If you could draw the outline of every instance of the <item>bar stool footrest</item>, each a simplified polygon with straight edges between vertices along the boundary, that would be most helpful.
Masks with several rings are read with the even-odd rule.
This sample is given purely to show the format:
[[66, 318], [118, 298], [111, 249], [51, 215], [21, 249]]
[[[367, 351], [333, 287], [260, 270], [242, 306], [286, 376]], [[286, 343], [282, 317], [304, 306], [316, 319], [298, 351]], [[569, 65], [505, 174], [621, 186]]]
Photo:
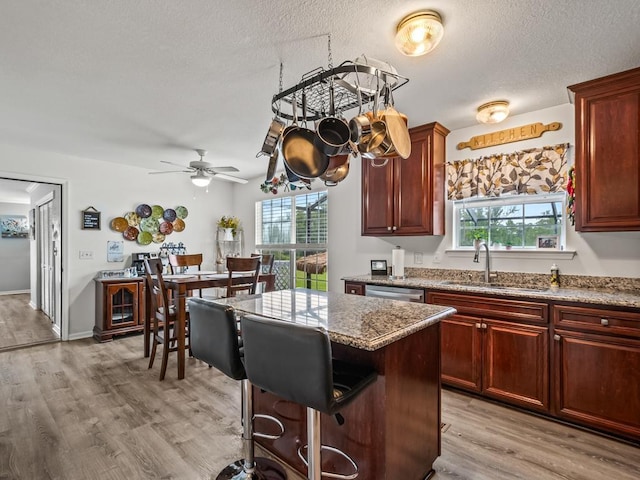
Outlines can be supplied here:
[[[341, 474], [330, 472], [321, 471], [321, 475], [324, 477], [333, 478], [341, 480], [352, 480], [358, 477], [358, 468], [354, 460], [345, 453], [337, 448], [325, 445], [321, 445], [320, 450], [330, 451], [339, 455], [346, 459], [352, 466], [355, 472], [351, 474]], [[307, 449], [308, 445], [304, 445], [299, 447], [297, 452], [299, 457], [308, 468], [308, 463], [307, 458], [303, 455], [302, 450]]]
[[253, 419], [259, 418], [271, 421], [275, 423], [280, 428], [280, 432], [275, 435], [258, 432], [253, 431], [253, 436], [259, 438], [274, 440], [278, 439], [285, 433], [285, 428], [282, 422], [275, 417], [270, 415], [258, 414], [254, 414]]

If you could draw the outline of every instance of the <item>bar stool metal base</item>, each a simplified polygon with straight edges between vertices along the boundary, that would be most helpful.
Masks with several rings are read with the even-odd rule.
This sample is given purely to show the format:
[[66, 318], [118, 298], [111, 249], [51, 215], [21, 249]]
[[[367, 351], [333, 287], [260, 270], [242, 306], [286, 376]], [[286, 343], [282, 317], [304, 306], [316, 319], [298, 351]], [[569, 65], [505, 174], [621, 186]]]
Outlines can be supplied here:
[[243, 458], [227, 466], [216, 478], [216, 480], [242, 480], [246, 479], [257, 480], [286, 480], [287, 476], [280, 464], [270, 459], [262, 457], [256, 457], [254, 468], [249, 472], [245, 471]]

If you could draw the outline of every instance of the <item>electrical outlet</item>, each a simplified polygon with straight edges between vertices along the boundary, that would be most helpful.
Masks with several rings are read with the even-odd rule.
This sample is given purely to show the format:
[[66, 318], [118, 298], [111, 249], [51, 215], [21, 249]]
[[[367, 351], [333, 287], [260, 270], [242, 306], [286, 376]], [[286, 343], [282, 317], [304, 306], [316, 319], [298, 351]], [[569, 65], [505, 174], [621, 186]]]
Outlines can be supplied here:
[[79, 258], [83, 260], [86, 260], [93, 259], [93, 251], [79, 251]]
[[421, 252], [414, 252], [414, 264], [422, 264], [423, 262], [423, 253]]
[[433, 259], [433, 263], [436, 264], [437, 264], [441, 262], [441, 254], [438, 252], [437, 251], [434, 255]]

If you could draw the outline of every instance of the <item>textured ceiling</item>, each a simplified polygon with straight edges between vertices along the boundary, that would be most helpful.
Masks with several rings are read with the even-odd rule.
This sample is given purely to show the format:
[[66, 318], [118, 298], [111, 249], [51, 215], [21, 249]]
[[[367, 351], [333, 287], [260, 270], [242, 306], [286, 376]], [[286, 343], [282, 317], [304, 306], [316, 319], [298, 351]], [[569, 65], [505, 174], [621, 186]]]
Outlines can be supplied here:
[[[283, 61], [285, 88], [296, 83], [303, 73], [327, 64], [327, 32], [332, 34], [334, 64], [363, 54], [392, 63], [410, 82], [395, 93], [396, 107], [409, 116], [410, 126], [436, 120], [453, 130], [475, 124], [475, 107], [489, 100], [509, 99], [513, 115], [568, 102], [566, 85], [640, 66], [640, 2], [636, 0], [442, 0], [420, 1], [382, 0], [268, 0], [128, 0], [94, 1], [2, 0], [0, 10], [0, 91], [4, 92], [0, 117], [0, 142], [25, 145], [43, 150], [157, 169], [165, 167], [160, 160], [184, 163], [198, 159], [193, 148], [205, 148], [214, 166], [235, 165], [242, 176], [251, 177], [265, 172], [266, 158], [256, 159], [271, 119], [271, 98], [278, 88], [278, 62]], [[427, 7], [442, 13], [446, 33], [439, 47], [427, 56], [415, 58], [402, 57], [393, 46], [394, 27], [405, 14]]]

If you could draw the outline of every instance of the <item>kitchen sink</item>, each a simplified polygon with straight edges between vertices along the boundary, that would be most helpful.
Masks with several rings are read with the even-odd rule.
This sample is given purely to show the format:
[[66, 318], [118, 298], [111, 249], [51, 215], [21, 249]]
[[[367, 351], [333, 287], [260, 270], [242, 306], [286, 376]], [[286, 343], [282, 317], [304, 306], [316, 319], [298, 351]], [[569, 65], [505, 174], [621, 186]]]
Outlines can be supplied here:
[[446, 285], [457, 285], [462, 286], [477, 287], [500, 290], [502, 289], [509, 290], [514, 290], [528, 292], [543, 292], [549, 289], [546, 288], [528, 287], [521, 287], [502, 285], [481, 282], [461, 281], [451, 280], [441, 282], [441, 284]]

